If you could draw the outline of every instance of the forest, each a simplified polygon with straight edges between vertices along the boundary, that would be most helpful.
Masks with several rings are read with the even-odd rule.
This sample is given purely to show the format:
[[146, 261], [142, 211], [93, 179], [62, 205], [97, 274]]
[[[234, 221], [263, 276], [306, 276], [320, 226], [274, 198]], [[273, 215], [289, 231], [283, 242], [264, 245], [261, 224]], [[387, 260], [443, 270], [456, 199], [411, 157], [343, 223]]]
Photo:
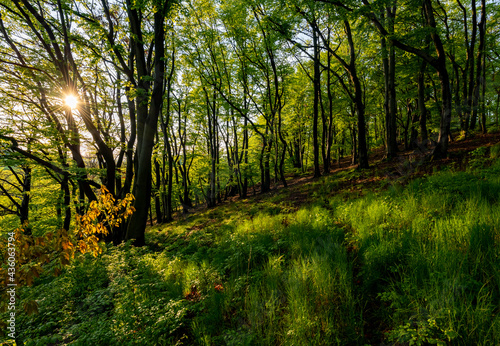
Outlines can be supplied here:
[[139, 0], [0, 0], [0, 252], [3, 259], [0, 269], [0, 344], [10, 345], [500, 345], [500, 3], [496, 0]]

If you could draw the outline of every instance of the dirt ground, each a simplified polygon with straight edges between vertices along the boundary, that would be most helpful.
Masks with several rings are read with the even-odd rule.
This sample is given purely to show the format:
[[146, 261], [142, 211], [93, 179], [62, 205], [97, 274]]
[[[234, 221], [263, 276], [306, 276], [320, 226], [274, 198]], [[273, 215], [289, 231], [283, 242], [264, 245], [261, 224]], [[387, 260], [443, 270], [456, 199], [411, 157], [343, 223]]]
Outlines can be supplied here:
[[[431, 159], [433, 146], [431, 143], [428, 148], [405, 150], [403, 145], [400, 145], [398, 155], [392, 160], [386, 160], [384, 147], [372, 148], [369, 153], [369, 159], [370, 169], [360, 170], [356, 177], [351, 179], [345, 179], [331, 190], [330, 194], [345, 192], [361, 194], [365, 191], [377, 187], [384, 180], [389, 183], [397, 182], [401, 184], [424, 175], [440, 170], [442, 166], [454, 165], [455, 169], [465, 170], [467, 166], [469, 153], [480, 147], [490, 147], [500, 142], [500, 133], [477, 134], [465, 140], [456, 140], [449, 142], [448, 156], [443, 159]], [[288, 174], [286, 178], [288, 202], [296, 208], [313, 201], [314, 184], [318, 179], [313, 178], [313, 172], [311, 168], [307, 173], [299, 175]], [[248, 188], [248, 202], [253, 203], [261, 201], [280, 193], [284, 192], [283, 183], [279, 181], [271, 184], [271, 191], [265, 194], [260, 194], [260, 185]], [[351, 156], [345, 156], [338, 162], [333, 162], [329, 175], [333, 175], [343, 171], [356, 169], [358, 165], [353, 165]], [[222, 204], [229, 203], [239, 200], [240, 196], [233, 196], [224, 200]], [[191, 213], [204, 210], [206, 206], [202, 204], [188, 211]]]
[[[441, 159], [431, 159], [432, 147], [409, 150], [404, 150], [404, 146], [400, 145], [398, 154], [393, 160], [386, 160], [384, 147], [375, 148], [370, 151], [369, 156], [370, 169], [360, 171], [360, 177], [343, 182], [338, 190], [357, 191], [377, 185], [383, 180], [404, 182], [432, 172], [438, 170], [442, 167], [455, 163], [455, 169], [466, 169], [468, 154], [481, 146], [490, 147], [500, 142], [500, 132], [492, 134], [477, 134], [465, 140], [457, 140], [449, 142], [448, 157]], [[311, 201], [310, 189], [306, 187], [315, 181], [310, 170], [307, 176], [287, 176], [287, 183], [291, 202], [297, 206]], [[268, 194], [260, 195], [260, 185], [256, 185], [255, 192], [253, 188], [249, 188], [249, 197], [258, 200], [268, 198], [268, 195], [273, 195], [283, 189], [283, 183], [272, 184], [272, 189]], [[354, 169], [358, 166], [352, 164], [351, 156], [341, 158], [340, 163], [334, 162], [329, 174], [333, 175], [342, 171]], [[227, 200], [238, 200], [237, 196]]]

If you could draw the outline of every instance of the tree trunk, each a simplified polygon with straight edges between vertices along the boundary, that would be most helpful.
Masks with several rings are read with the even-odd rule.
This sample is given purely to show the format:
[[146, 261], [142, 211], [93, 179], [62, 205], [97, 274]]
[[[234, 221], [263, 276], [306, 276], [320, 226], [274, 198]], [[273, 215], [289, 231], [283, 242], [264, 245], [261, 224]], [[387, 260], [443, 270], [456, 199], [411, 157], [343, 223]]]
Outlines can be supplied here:
[[244, 157], [243, 179], [242, 190], [242, 197], [245, 198], [247, 197], [248, 189], [248, 175], [247, 171], [248, 161], [248, 147], [249, 143], [247, 124], [247, 120], [245, 117], [244, 122], [244, 127], [243, 144], [242, 148]]
[[271, 141], [264, 146], [263, 151], [263, 180], [261, 184], [261, 192], [264, 193], [269, 192], [271, 187], [270, 166], [270, 159], [271, 147], [272, 141]]
[[278, 111], [278, 135], [283, 147], [282, 150], [280, 159], [279, 168], [280, 178], [283, 184], [283, 187], [287, 188], [287, 184], [284, 173], [284, 165], [287, 147], [287, 143], [282, 133], [281, 127], [282, 123], [282, 119], [281, 110], [280, 108]]
[[314, 56], [313, 63], [314, 67], [313, 86], [314, 91], [313, 112], [313, 151], [314, 173], [314, 178], [317, 178], [321, 176], [319, 161], [318, 127], [319, 105], [321, 89], [320, 78], [320, 50], [318, 42], [318, 38], [316, 30], [315, 31], [313, 27], [313, 44]]
[[356, 129], [354, 125], [353, 125], [351, 130], [352, 144], [352, 159], [351, 164], [353, 165], [357, 164], [359, 160], [358, 157], [358, 149], [357, 142], [356, 137], [357, 139], [356, 133]]
[[[134, 239], [134, 245], [141, 246], [145, 244], [145, 234], [146, 222], [151, 199], [151, 160], [154, 140], [157, 129], [158, 118], [162, 108], [164, 75], [164, 17], [163, 8], [154, 14], [155, 55], [154, 70], [154, 81], [149, 108], [148, 110], [146, 95], [137, 98], [137, 112], [138, 117], [137, 168], [133, 191], [135, 198], [134, 206], [136, 210], [132, 215], [129, 223], [126, 235], [126, 240]], [[132, 5], [129, 0], [127, 4], [130, 22], [134, 35], [137, 69], [139, 82], [138, 87], [145, 92], [150, 88], [144, 78], [147, 74], [144, 57], [144, 52], [142, 38], [140, 31], [140, 21], [136, 10], [132, 9]]]
[[[485, 0], [481, 0], [481, 20], [478, 25], [479, 33], [479, 43], [476, 64], [476, 73], [474, 91], [473, 96], [472, 109], [472, 113], [470, 129], [474, 130], [478, 116], [480, 104], [480, 93], [482, 84], [485, 82], [482, 77], [483, 70], [485, 67], [483, 63], [484, 56], [486, 25], [486, 13]], [[481, 125], [485, 128], [482, 128], [483, 133], [486, 133], [486, 129], [485, 125]], [[484, 112], [484, 109], [481, 109], [481, 112]]]
[[155, 158], [154, 163], [155, 167], [156, 187], [154, 195], [155, 205], [156, 218], [157, 224], [161, 224], [163, 221], [163, 216], [161, 202], [160, 194], [161, 188], [161, 177], [160, 166], [159, 162]]
[[[409, 119], [411, 114], [411, 124], [409, 125], [410, 129], [410, 137], [408, 145], [409, 150], [410, 149], [416, 149], [418, 146], [418, 129], [417, 131], [418, 125], [419, 115], [417, 111], [416, 112], [412, 104], [412, 101], [408, 101], [408, 117]], [[418, 101], [417, 99], [417, 103], [418, 105]]]
[[[398, 150], [397, 142], [396, 107], [395, 70], [395, 52], [394, 45], [389, 42], [389, 48], [387, 51], [387, 45], [385, 37], [382, 37], [382, 47], [385, 88], [385, 99], [384, 106], [385, 110], [386, 144], [386, 155], [389, 160], [396, 156]], [[389, 23], [389, 32], [394, 33], [394, 22], [396, 9], [394, 5], [391, 11], [391, 7], [386, 7], [387, 19]]]
[[[31, 195], [32, 175], [31, 169], [28, 165], [24, 165], [22, 169], [24, 174], [22, 188], [22, 198], [19, 210], [20, 220], [22, 227], [26, 221], [27, 224], [29, 221], [29, 204]], [[26, 235], [31, 235], [31, 228], [28, 224], [28, 227], [24, 231]], [[68, 230], [69, 228], [65, 229]], [[28, 145], [29, 147], [29, 142]]]
[[[437, 51], [437, 59], [433, 62], [433, 66], [436, 70], [440, 81], [442, 101], [442, 109], [440, 123], [440, 129], [437, 143], [432, 156], [439, 158], [446, 157], [448, 148], [450, 130], [452, 107], [452, 96], [448, 71], [446, 65], [446, 56], [442, 42], [437, 32], [431, 32], [431, 38]], [[424, 0], [423, 6], [428, 25], [432, 28], [436, 28], [433, 8], [430, 0]]]
[[[328, 108], [328, 118], [323, 117], [323, 141], [324, 149], [323, 160], [324, 174], [328, 174], [330, 172], [331, 164], [331, 149], [333, 141], [333, 136], [332, 132], [333, 126], [333, 95], [331, 89], [332, 84], [331, 79], [331, 61], [332, 57], [330, 51], [327, 54], [327, 86]], [[328, 29], [328, 35], [327, 39], [330, 43], [330, 29]]]

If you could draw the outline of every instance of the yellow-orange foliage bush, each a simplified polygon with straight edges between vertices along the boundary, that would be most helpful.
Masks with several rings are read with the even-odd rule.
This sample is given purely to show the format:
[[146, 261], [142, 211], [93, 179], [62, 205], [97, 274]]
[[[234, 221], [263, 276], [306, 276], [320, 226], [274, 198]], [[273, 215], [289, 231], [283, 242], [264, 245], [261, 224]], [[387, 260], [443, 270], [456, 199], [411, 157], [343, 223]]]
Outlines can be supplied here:
[[[76, 226], [73, 232], [62, 229], [46, 233], [42, 236], [36, 236], [25, 234], [27, 223], [10, 234], [10, 239], [14, 238], [15, 250], [15, 285], [20, 286], [31, 286], [35, 278], [40, 276], [48, 263], [53, 263], [52, 270], [54, 275], [59, 275], [63, 268], [68, 265], [76, 252], [85, 253], [92, 253], [95, 257], [103, 251], [99, 243], [99, 235], [105, 236], [120, 224], [135, 211], [132, 203], [134, 199], [133, 195], [129, 194], [122, 200], [116, 200], [103, 185], [96, 201], [92, 201], [86, 214], [76, 216]], [[8, 242], [0, 241], [0, 255], [4, 259], [3, 264], [0, 268], [0, 284], [5, 288], [9, 280], [7, 260], [9, 256]], [[37, 311], [37, 302], [26, 302], [24, 308], [28, 313]], [[8, 299], [2, 297], [0, 303], [0, 311], [5, 311]], [[2, 296], [7, 294], [4, 290]]]
[[133, 194], [128, 194], [123, 200], [116, 200], [110, 192], [102, 185], [100, 194], [97, 200], [90, 203], [89, 209], [85, 215], [76, 215], [76, 233], [78, 250], [83, 253], [91, 252], [95, 257], [102, 252], [99, 243], [99, 235], [107, 236], [111, 231], [118, 226], [129, 216], [136, 210], [132, 205], [134, 198]]

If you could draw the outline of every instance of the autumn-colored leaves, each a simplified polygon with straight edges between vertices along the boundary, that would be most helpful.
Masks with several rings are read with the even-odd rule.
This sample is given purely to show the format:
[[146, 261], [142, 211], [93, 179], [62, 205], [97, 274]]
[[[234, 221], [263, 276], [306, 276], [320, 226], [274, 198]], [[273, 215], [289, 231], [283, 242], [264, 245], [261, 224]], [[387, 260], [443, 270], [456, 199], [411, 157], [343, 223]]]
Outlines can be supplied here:
[[[103, 185], [100, 190], [97, 200], [91, 202], [87, 212], [83, 215], [76, 215], [76, 227], [70, 231], [63, 229], [48, 232], [41, 236], [34, 236], [24, 231], [28, 227], [27, 223], [14, 231], [17, 267], [15, 280], [16, 286], [31, 286], [34, 280], [47, 268], [46, 264], [53, 263], [50, 267], [53, 274], [57, 276], [69, 263], [76, 253], [90, 253], [95, 257], [103, 251], [99, 241], [126, 220], [135, 210], [132, 204], [134, 197], [130, 193], [123, 200], [116, 200]], [[0, 283], [5, 288], [7, 277], [7, 266], [1, 266], [0, 271]], [[7, 245], [3, 240], [0, 244], [0, 255], [6, 259], [9, 255]], [[29, 313], [37, 312], [36, 302], [25, 303], [24, 309]], [[5, 308], [6, 299], [1, 299], [0, 310]]]
[[91, 252], [95, 257], [103, 251], [99, 245], [99, 235], [106, 236], [122, 223], [129, 216], [136, 210], [132, 205], [134, 198], [133, 194], [128, 194], [123, 200], [116, 200], [110, 192], [102, 185], [100, 194], [96, 201], [92, 201], [86, 214], [76, 216], [76, 226], [77, 246], [79, 251], [83, 253]]

